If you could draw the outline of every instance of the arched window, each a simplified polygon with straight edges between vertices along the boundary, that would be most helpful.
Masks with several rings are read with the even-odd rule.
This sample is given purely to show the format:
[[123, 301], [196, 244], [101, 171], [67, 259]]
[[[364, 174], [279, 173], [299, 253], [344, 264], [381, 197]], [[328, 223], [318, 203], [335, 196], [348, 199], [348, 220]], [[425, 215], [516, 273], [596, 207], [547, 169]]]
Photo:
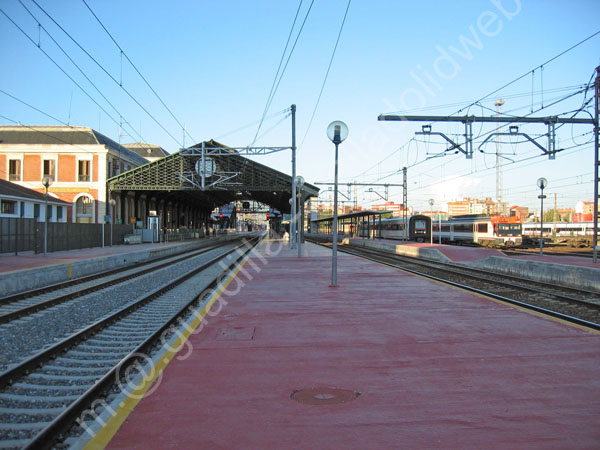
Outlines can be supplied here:
[[76, 221], [78, 223], [89, 223], [93, 222], [94, 202], [92, 198], [86, 196], [82, 196], [77, 199], [75, 203]]

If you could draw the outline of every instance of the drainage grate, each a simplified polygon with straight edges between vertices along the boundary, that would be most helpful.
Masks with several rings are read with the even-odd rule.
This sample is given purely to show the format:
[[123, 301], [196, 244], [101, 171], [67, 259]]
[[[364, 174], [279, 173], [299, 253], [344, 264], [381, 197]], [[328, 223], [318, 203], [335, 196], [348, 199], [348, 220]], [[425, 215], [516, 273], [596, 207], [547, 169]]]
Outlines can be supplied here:
[[305, 389], [294, 391], [290, 397], [294, 400], [300, 403], [312, 405], [328, 405], [344, 403], [351, 401], [359, 397], [362, 393], [349, 390], [334, 388], [314, 388], [310, 389]]

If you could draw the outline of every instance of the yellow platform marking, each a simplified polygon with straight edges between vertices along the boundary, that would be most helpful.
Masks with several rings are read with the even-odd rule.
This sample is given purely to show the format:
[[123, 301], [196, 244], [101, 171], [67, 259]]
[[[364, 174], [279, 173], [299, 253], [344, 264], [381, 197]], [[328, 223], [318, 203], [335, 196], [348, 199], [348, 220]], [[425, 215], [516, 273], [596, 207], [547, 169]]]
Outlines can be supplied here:
[[85, 450], [93, 450], [105, 448], [132, 411], [150, 388], [159, 377], [167, 366], [189, 338], [190, 335], [197, 329], [212, 306], [215, 302], [222, 294], [248, 260], [248, 256], [244, 260], [230, 276], [227, 280], [212, 296], [201, 311], [197, 314], [190, 326], [186, 326], [183, 332], [180, 333], [178, 338], [173, 344], [169, 345], [169, 350], [164, 353], [157, 361], [152, 371], [153, 377], [149, 379], [144, 379], [119, 406], [114, 415], [110, 417], [107, 422], [88, 442], [84, 447]]
[[68, 263], [67, 266], [68, 275], [68, 279], [70, 279], [72, 276], [72, 268], [71, 263]]

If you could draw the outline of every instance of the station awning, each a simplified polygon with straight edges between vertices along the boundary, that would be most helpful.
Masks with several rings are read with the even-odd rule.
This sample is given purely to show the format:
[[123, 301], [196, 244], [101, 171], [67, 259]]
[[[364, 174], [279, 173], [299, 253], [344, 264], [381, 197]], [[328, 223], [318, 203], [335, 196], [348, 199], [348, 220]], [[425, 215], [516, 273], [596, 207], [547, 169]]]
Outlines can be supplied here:
[[[158, 191], [191, 195], [197, 200], [218, 206], [237, 200], [255, 200], [284, 212], [290, 212], [291, 184], [292, 180], [291, 176], [239, 155], [237, 151], [213, 140], [193, 146], [138, 167], [107, 180], [109, 191]], [[306, 182], [302, 189], [303, 199], [318, 195], [319, 188]]]
[[[355, 212], [347, 214], [342, 215], [338, 215], [338, 221], [345, 219], [350, 219], [363, 217], [370, 216], [380, 216], [384, 214], [389, 214], [393, 211], [385, 210], [387, 211], [372, 210], [365, 210], [363, 211]], [[333, 216], [328, 217], [310, 221], [313, 223], [333, 222]]]

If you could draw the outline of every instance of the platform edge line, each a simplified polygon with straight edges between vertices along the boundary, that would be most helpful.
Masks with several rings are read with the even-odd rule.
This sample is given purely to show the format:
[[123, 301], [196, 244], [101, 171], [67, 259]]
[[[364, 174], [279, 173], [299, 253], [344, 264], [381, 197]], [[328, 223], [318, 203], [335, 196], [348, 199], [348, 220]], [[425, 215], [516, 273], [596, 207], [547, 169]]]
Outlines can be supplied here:
[[[120, 403], [118, 408], [102, 428], [83, 446], [84, 450], [93, 450], [104, 449], [111, 441], [130, 414], [171, 361], [183, 347], [193, 332], [197, 329], [212, 306], [225, 290], [248, 260], [250, 256], [246, 256], [236, 269], [213, 295], [200, 312], [196, 314], [192, 323], [189, 327], [186, 327], [177, 340], [162, 354], [157, 356], [157, 361], [152, 379], [142, 381], [132, 392], [133, 396], [128, 396], [124, 401]], [[171, 349], [176, 347], [176, 351]]]

